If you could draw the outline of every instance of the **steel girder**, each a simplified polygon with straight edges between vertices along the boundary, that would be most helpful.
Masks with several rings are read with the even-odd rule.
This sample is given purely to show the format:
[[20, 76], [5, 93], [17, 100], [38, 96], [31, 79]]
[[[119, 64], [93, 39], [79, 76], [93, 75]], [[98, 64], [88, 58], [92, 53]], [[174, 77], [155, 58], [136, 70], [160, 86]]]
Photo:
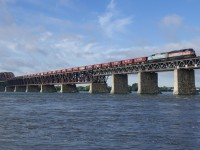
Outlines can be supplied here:
[[9, 86], [17, 86], [34, 85], [43, 85], [60, 84], [72, 84], [97, 83], [105, 83], [107, 80], [108, 79], [104, 76], [93, 76], [93, 71], [91, 70], [87, 71], [85, 71], [68, 73], [64, 73], [56, 74], [46, 75], [31, 77], [18, 77], [7, 80], [6, 85]]

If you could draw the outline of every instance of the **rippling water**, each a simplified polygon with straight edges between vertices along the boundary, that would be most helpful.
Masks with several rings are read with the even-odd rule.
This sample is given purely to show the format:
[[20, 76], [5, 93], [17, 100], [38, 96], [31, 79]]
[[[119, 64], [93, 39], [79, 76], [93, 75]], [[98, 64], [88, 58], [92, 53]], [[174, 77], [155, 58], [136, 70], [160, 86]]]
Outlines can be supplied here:
[[154, 150], [157, 149], [178, 149], [195, 150], [200, 149], [200, 95], [192, 96], [174, 96], [170, 93], [167, 93], [155, 96], [140, 96], [135, 93], [126, 95], [96, 94], [78, 93], [80, 94], [66, 94], [56, 93], [52, 94], [36, 93], [0, 93], [0, 150], [50, 150], [93, 149], [150, 149]]

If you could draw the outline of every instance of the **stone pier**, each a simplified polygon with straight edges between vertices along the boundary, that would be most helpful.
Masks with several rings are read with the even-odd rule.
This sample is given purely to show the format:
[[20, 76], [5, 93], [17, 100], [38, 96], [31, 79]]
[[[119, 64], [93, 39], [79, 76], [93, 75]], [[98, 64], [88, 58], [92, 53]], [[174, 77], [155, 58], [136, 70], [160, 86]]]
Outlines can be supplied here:
[[92, 83], [91, 82], [90, 87], [89, 93], [109, 93], [109, 90], [107, 86], [107, 83]]
[[15, 92], [25, 92], [26, 90], [26, 86], [15, 86], [14, 91]]
[[126, 74], [113, 74], [112, 77], [112, 85], [111, 94], [125, 94], [129, 93], [128, 86], [128, 75]]
[[175, 69], [174, 72], [174, 89], [173, 94], [176, 95], [194, 95], [196, 94], [195, 79], [195, 74], [193, 69]]
[[73, 93], [78, 92], [77, 87], [76, 89], [76, 84], [63, 84], [62, 83], [60, 92], [63, 93]]
[[0, 92], [5, 92], [5, 87], [4, 82], [0, 82]]
[[41, 90], [39, 91], [43, 93], [48, 92], [57, 92], [56, 87], [55, 89], [54, 85], [41, 85]]
[[157, 94], [161, 92], [159, 92], [158, 83], [158, 74], [154, 72], [153, 73], [149, 72], [142, 72], [138, 73], [138, 78], [139, 76], [138, 83], [138, 94]]
[[38, 85], [27, 85], [26, 88], [26, 92], [40, 92], [40, 89]]
[[15, 86], [6, 86], [5, 88], [5, 92], [14, 92]]

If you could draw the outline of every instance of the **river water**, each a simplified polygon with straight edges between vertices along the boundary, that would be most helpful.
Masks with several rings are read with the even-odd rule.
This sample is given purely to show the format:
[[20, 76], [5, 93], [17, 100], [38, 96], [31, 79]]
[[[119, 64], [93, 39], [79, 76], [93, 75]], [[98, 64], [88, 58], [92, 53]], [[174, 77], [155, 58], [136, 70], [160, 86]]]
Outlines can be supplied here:
[[68, 150], [81, 149], [85, 150], [106, 149], [120, 149], [153, 150], [158, 149], [175, 150], [195, 150], [200, 149], [200, 95], [192, 96], [173, 96], [171, 92], [158, 95], [148, 96], [141, 96], [134, 93], [126, 95], [98, 94], [79, 93], [73, 94], [51, 93], [0, 93], [0, 150]]

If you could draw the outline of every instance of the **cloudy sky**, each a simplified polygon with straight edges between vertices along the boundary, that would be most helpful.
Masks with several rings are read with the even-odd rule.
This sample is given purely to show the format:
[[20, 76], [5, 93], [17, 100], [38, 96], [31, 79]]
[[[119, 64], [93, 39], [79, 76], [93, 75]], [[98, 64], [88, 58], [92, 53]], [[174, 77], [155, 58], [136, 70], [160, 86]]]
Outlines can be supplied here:
[[[197, 55], [200, 55], [200, 23], [199, 19], [200, 9], [200, 0], [133, 0], [0, 0], [0, 72], [11, 71], [17, 75], [21, 75], [73, 67], [105, 62], [125, 59], [143, 56], [147, 56], [154, 53], [168, 51], [176, 49], [189, 48], [195, 48]], [[173, 82], [173, 73], [161, 73], [159, 77], [159, 83], [165, 85], [171, 85]], [[196, 81], [200, 79], [198, 71], [196, 71]], [[198, 81], [196, 85], [200, 85]]]

